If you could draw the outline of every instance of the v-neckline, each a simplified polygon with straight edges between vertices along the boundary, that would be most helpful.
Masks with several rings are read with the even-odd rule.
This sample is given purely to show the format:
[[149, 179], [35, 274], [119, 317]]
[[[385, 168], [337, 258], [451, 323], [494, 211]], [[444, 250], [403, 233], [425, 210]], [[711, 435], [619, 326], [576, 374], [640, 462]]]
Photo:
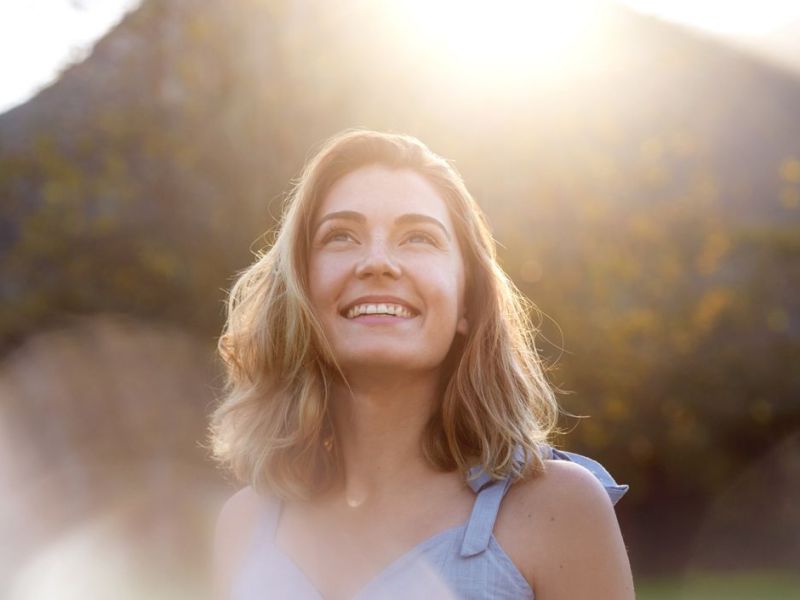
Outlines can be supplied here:
[[[465, 529], [469, 521], [447, 528], [423, 540], [399, 556], [393, 559], [386, 565], [365, 581], [352, 596], [351, 600], [359, 599], [380, 581], [420, 554], [426, 549], [450, 535]], [[319, 600], [326, 600], [324, 595], [320, 591], [316, 584], [300, 566], [297, 562], [277, 545], [273, 539], [271, 545], [272, 551], [282, 559], [297, 575]]]

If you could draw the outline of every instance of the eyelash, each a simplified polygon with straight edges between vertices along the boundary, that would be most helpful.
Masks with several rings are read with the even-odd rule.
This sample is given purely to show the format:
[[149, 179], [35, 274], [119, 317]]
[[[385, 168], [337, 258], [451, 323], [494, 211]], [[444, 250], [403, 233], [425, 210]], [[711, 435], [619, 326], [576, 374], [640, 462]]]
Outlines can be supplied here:
[[[327, 243], [335, 241], [346, 241], [344, 240], [336, 240], [335, 238], [339, 236], [348, 236], [351, 240], [355, 240], [354, 235], [349, 231], [340, 229], [336, 229], [329, 232], [323, 239], [323, 243]], [[434, 246], [438, 245], [434, 237], [427, 233], [420, 231], [413, 231], [407, 236], [406, 241], [409, 241], [414, 238], [419, 237], [424, 238], [425, 242]]]
[[324, 244], [333, 241], [343, 241], [341, 240], [335, 240], [334, 238], [338, 236], [343, 235], [350, 237], [352, 240], [355, 237], [349, 231], [340, 229], [334, 229], [327, 234], [324, 238]]
[[409, 234], [407, 240], [417, 237], [421, 237], [425, 238], [426, 242], [432, 245], [436, 246], [437, 244], [435, 239], [430, 235], [424, 232], [420, 231], [414, 231]]

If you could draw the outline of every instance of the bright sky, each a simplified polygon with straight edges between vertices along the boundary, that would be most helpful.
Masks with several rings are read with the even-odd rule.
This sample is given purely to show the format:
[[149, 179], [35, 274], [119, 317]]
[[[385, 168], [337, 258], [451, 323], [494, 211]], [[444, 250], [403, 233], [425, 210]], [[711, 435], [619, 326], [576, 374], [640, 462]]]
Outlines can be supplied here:
[[61, 68], [84, 57], [98, 39], [123, 17], [127, 10], [139, 4], [139, 0], [1, 0], [0, 5], [0, 55], [3, 59], [0, 81], [0, 113], [27, 100], [39, 90], [54, 80]]
[[790, 22], [800, 19], [800, 1], [794, 0], [620, 0], [624, 3], [642, 12], [649, 13], [670, 20], [681, 22], [718, 33], [725, 34], [748, 36], [767, 34]]
[[[0, 55], [5, 58], [0, 82], [0, 113], [25, 101], [53, 80], [65, 65], [85, 57], [96, 40], [121, 19], [127, 11], [139, 4], [141, 0], [3, 0], [0, 4]], [[800, 20], [800, 0], [625, 0], [619, 0], [638, 10], [719, 33], [748, 36], [764, 34], [792, 21]], [[555, 10], [563, 0], [527, 0], [516, 2], [503, 2], [506, 22], [522, 22], [534, 15], [545, 27], [548, 13], [555, 21], [552, 27], [543, 29], [555, 45], [559, 27], [574, 29], [571, 22], [567, 28], [562, 11]], [[487, 7], [490, 12], [495, 3], [462, 0], [458, 3], [444, 0], [426, 0], [424, 14], [436, 18], [435, 4], [448, 5], [448, 10], [462, 10], [465, 2], [470, 5], [468, 12], [479, 22], [488, 23], [491, 12], [486, 15], [472, 14]], [[497, 32], [497, 40], [517, 39]], [[519, 7], [519, 14], [514, 18], [515, 7]]]

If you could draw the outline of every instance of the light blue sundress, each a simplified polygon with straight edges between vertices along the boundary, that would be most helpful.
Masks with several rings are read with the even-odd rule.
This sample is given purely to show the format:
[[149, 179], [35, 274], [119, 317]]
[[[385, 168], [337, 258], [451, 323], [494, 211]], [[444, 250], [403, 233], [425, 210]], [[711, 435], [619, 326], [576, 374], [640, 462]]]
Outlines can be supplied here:
[[[470, 472], [469, 484], [476, 496], [471, 514], [466, 523], [440, 532], [422, 542], [392, 562], [373, 578], [354, 596], [354, 600], [439, 599], [534, 599], [534, 593], [527, 581], [495, 539], [493, 529], [501, 502], [511, 483], [511, 479], [492, 480], [478, 466]], [[231, 594], [232, 600], [263, 600], [267, 599], [324, 600], [322, 595], [297, 565], [273, 543], [282, 505], [280, 501], [273, 498], [268, 501], [252, 540], [249, 553], [233, 580]], [[630, 486], [618, 484], [599, 462], [582, 455], [545, 446], [542, 455], [549, 460], [566, 460], [584, 466], [601, 482], [614, 505], [628, 490]], [[515, 456], [516, 460], [523, 460], [519, 451]]]

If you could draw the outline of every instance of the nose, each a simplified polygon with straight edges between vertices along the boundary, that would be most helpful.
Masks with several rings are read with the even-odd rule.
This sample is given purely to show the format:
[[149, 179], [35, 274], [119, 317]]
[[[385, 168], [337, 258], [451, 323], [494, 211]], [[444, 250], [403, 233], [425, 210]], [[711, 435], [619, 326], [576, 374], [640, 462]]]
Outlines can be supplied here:
[[369, 245], [365, 254], [356, 266], [355, 273], [358, 278], [366, 278], [372, 276], [387, 276], [395, 279], [399, 278], [402, 272], [399, 265], [384, 242], [380, 240], [376, 240]]

